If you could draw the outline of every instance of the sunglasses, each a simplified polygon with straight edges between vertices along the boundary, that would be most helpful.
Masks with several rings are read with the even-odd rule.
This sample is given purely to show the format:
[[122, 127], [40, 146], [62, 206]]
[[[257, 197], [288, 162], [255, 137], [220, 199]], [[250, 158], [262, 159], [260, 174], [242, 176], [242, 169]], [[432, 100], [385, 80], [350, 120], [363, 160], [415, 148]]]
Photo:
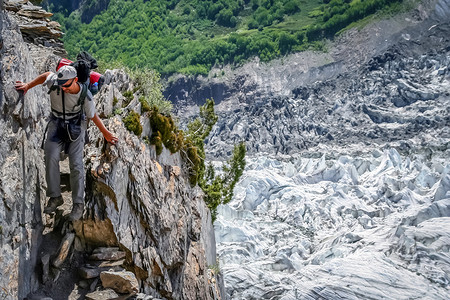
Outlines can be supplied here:
[[63, 85], [60, 86], [63, 88], [67, 88], [71, 86], [73, 84], [74, 80], [73, 78], [70, 83]]

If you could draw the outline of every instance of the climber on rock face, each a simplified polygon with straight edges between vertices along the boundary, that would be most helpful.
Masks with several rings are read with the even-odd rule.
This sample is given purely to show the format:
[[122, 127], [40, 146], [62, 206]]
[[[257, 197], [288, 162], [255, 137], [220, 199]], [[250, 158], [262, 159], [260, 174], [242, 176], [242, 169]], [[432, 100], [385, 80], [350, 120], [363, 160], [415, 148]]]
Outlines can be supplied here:
[[81, 218], [84, 210], [84, 194], [85, 186], [83, 156], [83, 150], [87, 125], [87, 118], [92, 120], [109, 143], [115, 144], [118, 140], [111, 132], [107, 130], [103, 123], [96, 113], [95, 106], [92, 95], [88, 90], [86, 85], [78, 83], [77, 70], [72, 66], [63, 66], [56, 73], [50, 72], [43, 73], [27, 84], [16, 80], [15, 89], [24, 93], [30, 89], [40, 84], [46, 85], [49, 89], [51, 108], [50, 120], [46, 129], [47, 135], [44, 146], [46, 173], [48, 203], [44, 209], [45, 214], [53, 213], [57, 207], [63, 204], [63, 199], [61, 195], [59, 160], [61, 151], [65, 151], [69, 158], [70, 172], [70, 182], [72, 190], [73, 207], [68, 219], [73, 221]]

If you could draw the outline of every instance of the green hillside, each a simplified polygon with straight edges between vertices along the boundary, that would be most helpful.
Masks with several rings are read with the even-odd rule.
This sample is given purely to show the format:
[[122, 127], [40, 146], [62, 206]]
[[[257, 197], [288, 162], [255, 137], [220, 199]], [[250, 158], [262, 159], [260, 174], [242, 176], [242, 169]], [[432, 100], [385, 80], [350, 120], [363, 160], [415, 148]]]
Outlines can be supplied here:
[[[109, 62], [116, 61], [131, 67], [137, 66], [154, 68], [164, 75], [178, 72], [188, 74], [206, 74], [214, 65], [239, 63], [253, 56], [259, 56], [261, 60], [268, 61], [281, 55], [314, 47], [320, 47], [322, 38], [329, 38], [353, 22], [364, 18], [381, 9], [401, 1], [401, 0], [218, 0], [168, 0], [164, 1], [124, 0], [94, 0], [85, 2], [99, 11], [98, 15], [86, 17], [86, 12], [91, 11], [85, 7], [73, 12], [64, 11], [55, 13], [54, 19], [61, 23], [66, 34], [63, 39], [70, 57], [74, 57], [80, 50], [86, 50], [102, 61]], [[55, 6], [49, 6], [55, 10]]]

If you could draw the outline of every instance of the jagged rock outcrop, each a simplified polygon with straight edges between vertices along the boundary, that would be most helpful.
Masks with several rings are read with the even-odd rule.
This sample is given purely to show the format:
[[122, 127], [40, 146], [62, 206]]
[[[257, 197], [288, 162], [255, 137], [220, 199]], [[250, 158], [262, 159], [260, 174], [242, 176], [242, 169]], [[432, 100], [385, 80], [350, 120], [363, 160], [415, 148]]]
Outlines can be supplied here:
[[[119, 116], [114, 116], [107, 121], [110, 129], [116, 134], [120, 141], [118, 146], [103, 145], [103, 140], [95, 127], [91, 129], [92, 146], [87, 148], [90, 170], [88, 176], [86, 220], [73, 224], [83, 243], [99, 245], [118, 246], [127, 253], [126, 264], [136, 275], [144, 292], [153, 295], [170, 299], [208, 299], [216, 288], [208, 276], [208, 266], [215, 265], [215, 245], [210, 214], [203, 201], [201, 189], [191, 188], [184, 173], [183, 162], [179, 154], [171, 154], [167, 149], [157, 158], [154, 148], [126, 130]], [[120, 90], [122, 73], [117, 71], [116, 75], [108, 75], [110, 84], [99, 97], [99, 105], [103, 105], [102, 98], [112, 103], [113, 97], [108, 96], [110, 89]], [[129, 106], [138, 109], [132, 101]], [[144, 116], [143, 124], [148, 124]]]
[[60, 24], [49, 19], [53, 14], [44, 10], [39, 6], [34, 5], [30, 2], [26, 0], [4, 0], [4, 8], [8, 11], [10, 16], [18, 25], [23, 35], [23, 38], [28, 42], [37, 46], [45, 46], [46, 50], [52, 49], [56, 55], [67, 55], [63, 45], [60, 39], [63, 34], [60, 28]]
[[[89, 293], [93, 299], [103, 292], [99, 276], [105, 268], [131, 272], [135, 278], [130, 289], [115, 291], [128, 293], [137, 299], [222, 299], [223, 283], [219, 274], [214, 273], [212, 265], [216, 264], [215, 241], [210, 212], [203, 201], [203, 195], [199, 187], [191, 187], [183, 169], [183, 162], [179, 154], [171, 154], [166, 150], [158, 157], [153, 148], [126, 130], [119, 115], [104, 121], [107, 127], [119, 137], [120, 141], [116, 146], [106, 145], [96, 127], [89, 128], [92, 143], [86, 147], [87, 178], [86, 205], [83, 219], [73, 223], [66, 221], [70, 203], [66, 203], [53, 215], [44, 215], [41, 208], [46, 203], [43, 156], [41, 144], [50, 108], [45, 88], [36, 87], [23, 96], [14, 89], [15, 80], [30, 81], [43, 71], [47, 71], [55, 66], [58, 57], [53, 49], [41, 44], [33, 44], [39, 39], [39, 32], [32, 41], [18, 22], [18, 11], [1, 9], [0, 18], [1, 31], [0, 130], [0, 267], [0, 298], [5, 299], [41, 299], [47, 297], [54, 299], [77, 299]], [[97, 99], [99, 111], [112, 105], [115, 97], [133, 86], [122, 81], [128, 75], [118, 71], [108, 72], [106, 86]], [[137, 99], [122, 110], [141, 110]], [[115, 247], [119, 250], [106, 250], [107, 254], [99, 255], [100, 247]], [[150, 132], [148, 118], [142, 121], [146, 131]], [[23, 6], [24, 1], [4, 1]], [[41, 12], [33, 7], [33, 15]], [[47, 41], [53, 36], [45, 35]]]
[[49, 104], [45, 101], [46, 95], [43, 89], [35, 89], [29, 92], [26, 97], [20, 96], [14, 89], [15, 80], [30, 80], [38, 74], [28, 53], [28, 47], [24, 42], [18, 26], [11, 17], [2, 10], [0, 14], [1, 46], [0, 118], [0, 217], [1, 221], [0, 240], [0, 294], [2, 298], [11, 299], [22, 299], [38, 287], [39, 279], [34, 269], [37, 264], [40, 235], [43, 227], [41, 206], [45, 200], [44, 185], [44, 166], [40, 149], [40, 145], [46, 124], [44, 118], [47, 113]]

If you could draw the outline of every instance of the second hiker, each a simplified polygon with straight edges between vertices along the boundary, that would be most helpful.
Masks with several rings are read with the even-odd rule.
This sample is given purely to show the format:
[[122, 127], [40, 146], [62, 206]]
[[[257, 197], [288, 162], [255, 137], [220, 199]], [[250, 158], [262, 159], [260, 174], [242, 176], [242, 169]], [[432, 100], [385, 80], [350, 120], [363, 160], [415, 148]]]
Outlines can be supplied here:
[[83, 155], [83, 149], [85, 142], [85, 135], [87, 124], [87, 118], [93, 121], [108, 142], [115, 144], [118, 140], [104, 125], [96, 112], [93, 98], [86, 85], [78, 82], [76, 69], [72, 66], [62, 66], [57, 73], [49, 72], [43, 73], [27, 84], [17, 80], [15, 87], [18, 91], [26, 92], [30, 89], [40, 84], [46, 85], [49, 89], [51, 108], [50, 121], [48, 125], [44, 149], [45, 159], [47, 190], [46, 194], [50, 198], [44, 210], [47, 214], [55, 211], [57, 207], [63, 204], [63, 199], [61, 195], [59, 162], [61, 152], [65, 151], [69, 158], [70, 172], [70, 183], [72, 190], [73, 207], [68, 219], [73, 220], [81, 219], [84, 208], [84, 195], [85, 185]]

